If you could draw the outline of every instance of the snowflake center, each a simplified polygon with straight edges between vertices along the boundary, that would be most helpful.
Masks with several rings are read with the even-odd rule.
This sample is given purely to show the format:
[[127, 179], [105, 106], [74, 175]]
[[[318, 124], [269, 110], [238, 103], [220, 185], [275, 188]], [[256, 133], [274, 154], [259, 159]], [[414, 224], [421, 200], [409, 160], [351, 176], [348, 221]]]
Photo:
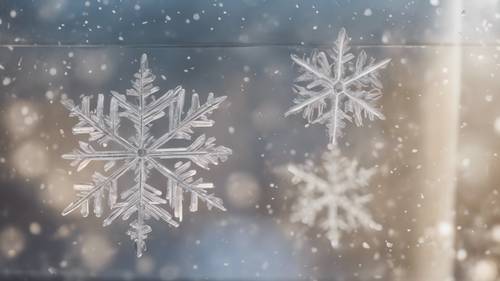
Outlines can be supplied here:
[[146, 150], [142, 148], [141, 148], [137, 150], [137, 155], [138, 157], [142, 157], [146, 156]]
[[344, 91], [344, 84], [341, 82], [337, 82], [333, 85], [333, 89], [334, 93], [339, 93]]

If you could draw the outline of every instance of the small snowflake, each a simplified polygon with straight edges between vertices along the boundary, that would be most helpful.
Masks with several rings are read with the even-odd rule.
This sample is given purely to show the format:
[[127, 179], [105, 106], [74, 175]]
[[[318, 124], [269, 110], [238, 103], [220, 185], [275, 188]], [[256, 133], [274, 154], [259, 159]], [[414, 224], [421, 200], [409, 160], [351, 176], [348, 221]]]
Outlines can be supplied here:
[[[229, 148], [215, 145], [215, 138], [202, 135], [192, 141], [193, 128], [210, 127], [215, 123], [207, 117], [224, 101], [226, 97], [214, 98], [213, 94], [209, 94], [207, 102], [201, 105], [197, 94], [193, 94], [189, 110], [184, 114], [185, 90], [179, 86], [158, 97], [154, 96], [160, 89], [152, 84], [155, 78], [148, 66], [147, 57], [144, 53], [140, 61], [140, 68], [132, 82], [132, 89], [126, 90], [126, 96], [113, 91], [109, 111], [104, 111], [104, 95], [99, 94], [95, 111], [90, 109], [90, 96], [83, 97], [81, 106], [77, 106], [70, 99], [63, 99], [62, 104], [71, 112], [70, 116], [77, 117], [79, 121], [73, 128], [73, 134], [89, 134], [88, 142], [79, 142], [80, 149], [75, 149], [72, 153], [63, 155], [64, 159], [72, 160], [71, 166], [76, 166], [78, 172], [94, 161], [103, 161], [105, 175], [96, 171], [92, 177], [92, 183], [75, 185], [79, 198], [68, 206], [61, 214], [66, 215], [79, 208], [83, 216], [89, 215], [89, 205], [93, 202], [93, 212], [99, 218], [104, 212], [106, 202], [111, 212], [104, 220], [103, 226], [109, 225], [120, 216], [124, 221], [135, 215], [127, 233], [135, 243], [138, 258], [146, 250], [145, 241], [152, 228], [145, 222], [150, 218], [161, 219], [175, 227], [182, 220], [184, 193], [188, 193], [190, 197], [189, 211], [197, 212], [199, 200], [205, 202], [209, 208], [214, 207], [225, 211], [221, 199], [206, 191], [214, 187], [212, 183], [205, 183], [202, 178], [195, 179], [196, 169], [191, 169], [192, 163], [207, 170], [211, 164], [217, 165], [219, 161], [225, 161], [232, 152]], [[166, 178], [165, 195], [161, 188], [154, 187], [150, 181], [150, 175], [154, 169]], [[166, 122], [168, 129], [159, 137], [154, 137], [150, 130], [155, 121], [160, 119]], [[123, 137], [131, 126], [120, 126], [122, 119], [133, 126], [135, 133], [130, 137]], [[134, 185], [127, 185], [125, 174], [132, 174]], [[179, 147], [179, 140], [189, 141], [190, 145]], [[178, 160], [172, 168], [167, 165], [170, 160]], [[102, 147], [101, 151], [96, 149], [90, 143]], [[120, 192], [119, 186], [129, 186]], [[174, 211], [173, 217], [165, 205]], [[176, 144], [167, 147], [165, 145], [172, 142]], [[155, 131], [161, 129], [154, 126]]]
[[383, 228], [373, 220], [365, 205], [371, 200], [372, 196], [365, 193], [370, 179], [377, 171], [374, 167], [368, 169], [358, 168], [358, 163], [341, 156], [339, 150], [334, 149], [322, 155], [322, 167], [316, 170], [311, 160], [302, 165], [289, 165], [288, 170], [293, 176], [291, 181], [299, 186], [297, 199], [292, 206], [291, 217], [291, 222], [300, 222], [310, 227], [317, 225], [326, 232], [326, 236], [330, 241], [333, 248], [338, 247], [342, 231], [351, 232], [360, 227], [370, 228], [379, 231]]
[[295, 55], [291, 56], [292, 60], [299, 65], [301, 74], [295, 81], [294, 92], [299, 95], [294, 99], [295, 106], [291, 107], [284, 115], [287, 116], [301, 112], [309, 124], [326, 124], [331, 144], [335, 144], [338, 138], [342, 136], [342, 131], [346, 126], [346, 121], [353, 122], [360, 127], [363, 123], [363, 116], [371, 120], [376, 118], [385, 119], [382, 113], [376, 107], [376, 102], [381, 96], [382, 85], [378, 77], [378, 70], [383, 68], [390, 62], [389, 58], [375, 64], [374, 58], [368, 58], [365, 52], [362, 50], [354, 63], [355, 56], [350, 53], [349, 40], [344, 29], [341, 29], [334, 47], [326, 52], [314, 51], [310, 58], [302, 59]]

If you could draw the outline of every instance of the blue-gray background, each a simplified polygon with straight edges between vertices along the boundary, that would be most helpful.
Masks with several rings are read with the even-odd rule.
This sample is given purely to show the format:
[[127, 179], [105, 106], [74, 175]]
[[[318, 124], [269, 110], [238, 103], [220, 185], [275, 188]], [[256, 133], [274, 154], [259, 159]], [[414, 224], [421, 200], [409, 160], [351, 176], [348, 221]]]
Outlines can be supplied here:
[[[424, 136], [419, 129], [423, 119], [420, 99], [429, 94], [424, 91], [431, 77], [441, 74], [446, 81], [446, 65], [431, 65], [447, 54], [457, 35], [447, 18], [456, 16], [446, 7], [453, 1], [360, 1], [304, 1], [286, 0], [264, 1], [114, 1], [110, 0], [88, 1], [53, 0], [41, 1], [0, 1], [0, 101], [2, 118], [0, 140], [0, 277], [25, 276], [42, 279], [63, 278], [130, 279], [287, 280], [299, 279], [352, 280], [399, 280], [408, 268], [408, 253], [418, 238], [409, 231], [416, 222], [410, 212], [422, 198], [412, 184], [419, 176], [419, 146]], [[141, 53], [148, 53], [151, 68], [158, 78], [156, 83], [163, 91], [183, 84], [188, 93], [197, 92], [205, 99], [209, 92], [228, 96], [226, 103], [214, 115], [217, 124], [206, 133], [217, 137], [218, 143], [233, 148], [233, 157], [205, 175], [216, 183], [216, 194], [224, 199], [228, 212], [210, 211], [203, 207], [198, 213], [188, 213], [178, 230], [155, 222], [146, 255], [138, 260], [127, 236], [125, 223], [102, 228], [99, 218], [61, 217], [60, 212], [73, 198], [72, 184], [88, 178], [89, 172], [76, 173], [59, 156], [77, 145], [78, 138], [71, 135], [72, 120], [58, 101], [64, 95], [77, 100], [81, 94], [124, 92], [138, 66]], [[309, 54], [313, 48], [328, 48], [341, 27], [346, 27], [356, 53], [362, 48], [378, 60], [388, 57], [393, 61], [382, 73], [384, 96], [381, 102], [387, 121], [370, 122], [366, 127], [349, 129], [341, 144], [344, 152], [366, 166], [379, 165], [380, 171], [372, 185], [374, 200], [370, 207], [376, 220], [385, 227], [381, 232], [361, 232], [344, 236], [340, 249], [332, 249], [319, 230], [311, 230], [302, 235], [303, 227], [289, 222], [289, 206], [294, 187], [276, 169], [289, 162], [302, 162], [306, 159], [318, 160], [328, 141], [324, 128], [317, 126], [304, 128], [304, 121], [298, 116], [285, 119], [282, 115], [292, 103], [292, 85], [297, 73], [289, 54]], [[458, 261], [456, 277], [466, 280], [469, 271], [491, 246], [478, 245], [476, 232], [494, 230], [496, 201], [490, 202], [490, 210], [483, 210], [482, 198], [494, 192], [497, 179], [489, 171], [500, 164], [494, 154], [500, 123], [497, 118], [495, 74], [499, 75], [495, 32], [499, 15], [497, 1], [487, 0], [475, 5], [467, 4], [461, 14], [464, 65], [460, 141], [464, 148], [459, 157], [463, 165], [488, 163], [487, 171], [481, 167], [465, 170], [457, 203], [460, 222], [474, 230], [466, 235], [458, 234], [458, 249], [473, 249], [465, 260]]]

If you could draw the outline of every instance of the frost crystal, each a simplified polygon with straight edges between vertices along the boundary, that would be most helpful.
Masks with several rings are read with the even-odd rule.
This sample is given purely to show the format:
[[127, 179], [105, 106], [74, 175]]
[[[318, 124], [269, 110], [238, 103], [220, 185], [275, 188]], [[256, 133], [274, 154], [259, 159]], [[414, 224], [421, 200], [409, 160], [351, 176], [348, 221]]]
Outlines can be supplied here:
[[295, 105], [286, 112], [285, 116], [302, 112], [303, 118], [307, 119], [308, 124], [326, 124], [331, 144], [335, 144], [337, 139], [342, 136], [342, 131], [346, 126], [346, 121], [354, 122], [357, 126], [363, 125], [363, 117], [373, 120], [377, 118], [384, 119], [383, 115], [376, 107], [375, 103], [381, 96], [382, 85], [378, 77], [378, 70], [383, 68], [390, 62], [389, 58], [375, 64], [374, 58], [368, 58], [365, 52], [361, 51], [356, 60], [354, 55], [350, 52], [349, 41], [345, 29], [341, 29], [335, 44], [333, 48], [325, 52], [319, 51], [314, 51], [310, 58], [302, 59], [295, 55], [291, 56], [292, 60], [299, 65], [301, 74], [295, 81], [294, 92], [298, 94], [294, 101]]
[[365, 205], [371, 200], [372, 196], [364, 192], [370, 179], [377, 171], [374, 167], [368, 169], [358, 168], [358, 163], [341, 156], [338, 149], [334, 149], [322, 155], [322, 167], [316, 170], [310, 161], [302, 165], [289, 165], [288, 170], [293, 176], [292, 180], [299, 188], [297, 199], [292, 206], [291, 218], [292, 222], [300, 222], [310, 227], [317, 225], [326, 232], [326, 236], [330, 241], [333, 248], [338, 246], [342, 231], [351, 232], [360, 227], [382, 230], [382, 227], [373, 220]]
[[[79, 208], [84, 217], [89, 214], [89, 205], [93, 203], [93, 212], [99, 218], [104, 212], [104, 204], [109, 207], [111, 213], [104, 219], [103, 226], [109, 225], [119, 217], [126, 220], [134, 216], [127, 233], [135, 243], [138, 258], [146, 250], [145, 241], [152, 228], [146, 222], [149, 218], [160, 219], [175, 227], [182, 220], [184, 193], [190, 194], [189, 211], [197, 212], [199, 200], [204, 201], [210, 210], [211, 206], [225, 211], [221, 199], [208, 192], [213, 187], [213, 183], [206, 183], [200, 178], [195, 178], [196, 170], [192, 168], [193, 164], [208, 170], [211, 164], [217, 165], [219, 161], [225, 161], [232, 152], [229, 148], [215, 145], [215, 138], [202, 135], [193, 140], [194, 128], [211, 127], [215, 122], [207, 117], [224, 101], [226, 97], [214, 98], [213, 94], [209, 94], [207, 102], [201, 105], [197, 94], [193, 94], [189, 110], [184, 114], [185, 90], [179, 86], [156, 98], [154, 94], [161, 89], [152, 84], [155, 78], [148, 66], [147, 57], [144, 53], [141, 58], [139, 71], [134, 75], [135, 79], [132, 83], [132, 89], [126, 90], [126, 96], [113, 91], [108, 112], [104, 111], [104, 95], [99, 94], [95, 111], [90, 109], [90, 96], [84, 96], [80, 107], [68, 99], [63, 99], [62, 104], [71, 112], [70, 116], [77, 117], [79, 121], [73, 128], [73, 134], [89, 134], [88, 142], [79, 142], [80, 149], [76, 149], [72, 153], [63, 155], [64, 159], [72, 160], [71, 166], [76, 166], [78, 172], [94, 161], [101, 161], [104, 165], [104, 174], [95, 171], [91, 183], [74, 185], [79, 198], [66, 207], [62, 214], [66, 215]], [[157, 139], [150, 132], [153, 122], [162, 118], [168, 123], [168, 130]], [[165, 196], [162, 189], [150, 185], [150, 174], [154, 169], [166, 178]], [[127, 173], [133, 175], [134, 183], [122, 191], [118, 188], [128, 183], [117, 183]], [[122, 136], [127, 126], [119, 127], [124, 118], [134, 129], [133, 136], [127, 138]], [[185, 147], [179, 147], [179, 140], [187, 140], [191, 143]], [[166, 165], [169, 160], [178, 161], [171, 168]], [[172, 142], [176, 143], [175, 147], [165, 145]], [[173, 218], [170, 212], [165, 206], [173, 211]], [[95, 144], [103, 149], [94, 148]]]

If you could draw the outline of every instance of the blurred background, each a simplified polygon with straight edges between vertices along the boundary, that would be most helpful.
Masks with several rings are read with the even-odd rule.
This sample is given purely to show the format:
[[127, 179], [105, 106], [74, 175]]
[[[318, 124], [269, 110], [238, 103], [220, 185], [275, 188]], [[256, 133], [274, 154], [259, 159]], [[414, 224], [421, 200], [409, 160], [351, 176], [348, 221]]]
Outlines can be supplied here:
[[[42, 0], [2, 0], [0, 9], [0, 279], [71, 280], [393, 280], [438, 281], [455, 280], [500, 281], [500, 204], [499, 200], [500, 98], [500, 55], [500, 3], [496, 0], [425, 0], [421, 1], [303, 0], [184, 1]], [[224, 199], [227, 213], [202, 207], [198, 213], [187, 213], [179, 229], [154, 221], [146, 255], [137, 260], [134, 248], [126, 234], [127, 223], [118, 223], [102, 229], [102, 218], [82, 218], [77, 212], [64, 218], [59, 214], [74, 198], [73, 184], [90, 179], [94, 165], [78, 173], [60, 156], [76, 147], [81, 138], [73, 136], [70, 129], [76, 122], [58, 101], [64, 96], [77, 100], [83, 95], [109, 94], [111, 90], [124, 93], [138, 67], [141, 53], [148, 53], [150, 66], [162, 91], [181, 85], [190, 93], [199, 93], [204, 102], [209, 92], [229, 98], [214, 115], [215, 126], [205, 132], [217, 138], [219, 144], [233, 148], [233, 155], [204, 176], [216, 184], [215, 193]], [[377, 166], [378, 171], [369, 188], [374, 197], [369, 207], [375, 220], [383, 226], [383, 231], [361, 231], [344, 235], [339, 248], [333, 249], [321, 231], [290, 222], [290, 209], [296, 189], [285, 175], [275, 170], [285, 164], [319, 160], [329, 141], [323, 126], [306, 126], [300, 115], [284, 119], [284, 112], [293, 104], [292, 84], [298, 73], [289, 54], [308, 55], [316, 48], [325, 49], [332, 45], [341, 27], [347, 28], [355, 54], [362, 49], [378, 60], [392, 58], [390, 65], [380, 73], [385, 92], [380, 103], [387, 120], [370, 122], [361, 128], [350, 127], [339, 144], [343, 153], [366, 167]]]

